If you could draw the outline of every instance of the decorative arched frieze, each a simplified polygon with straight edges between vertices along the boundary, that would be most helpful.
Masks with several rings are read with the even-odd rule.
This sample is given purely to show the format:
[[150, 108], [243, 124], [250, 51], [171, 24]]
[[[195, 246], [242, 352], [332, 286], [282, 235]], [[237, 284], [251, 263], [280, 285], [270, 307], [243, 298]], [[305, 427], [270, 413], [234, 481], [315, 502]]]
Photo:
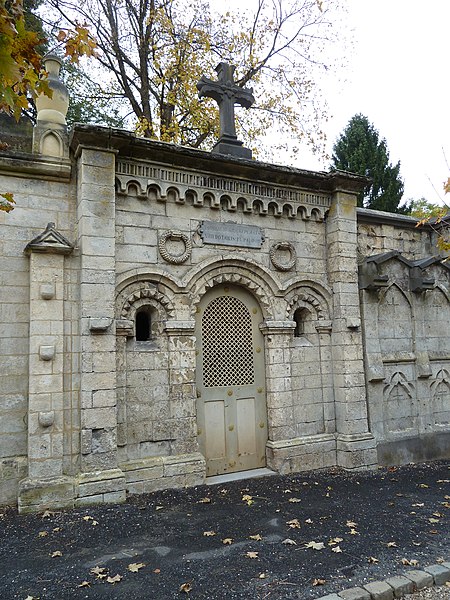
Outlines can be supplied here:
[[233, 258], [222, 257], [222, 259], [206, 266], [196, 273], [192, 275], [187, 286], [191, 299], [191, 306], [192, 314], [194, 316], [201, 299], [208, 290], [218, 285], [226, 283], [240, 285], [249, 291], [259, 300], [265, 319], [275, 319], [275, 312], [273, 306], [273, 300], [279, 288], [275, 283], [268, 272], [259, 265], [243, 260], [237, 260]]
[[[185, 262], [190, 258], [192, 250], [192, 243], [189, 237], [180, 231], [170, 230], [162, 234], [159, 240], [158, 246], [160, 254], [165, 261], [171, 264], [181, 264]], [[174, 255], [167, 250], [167, 241], [171, 240], [181, 241], [184, 245], [184, 251], [180, 254]]]
[[263, 183], [258, 183], [208, 174], [187, 172], [180, 169], [172, 169], [138, 161], [130, 161], [119, 159], [117, 164], [116, 185], [117, 195], [124, 196], [131, 195], [139, 198], [165, 202], [186, 203], [196, 207], [208, 206], [212, 209], [221, 209], [232, 212], [240, 211], [261, 216], [272, 215], [277, 217], [284, 216], [291, 219], [297, 218], [322, 222], [331, 204], [331, 196], [325, 193], [294, 189], [288, 186], [276, 186]]
[[167, 294], [160, 290], [160, 286], [151, 281], [143, 281], [135, 282], [127, 286], [118, 294], [117, 301], [117, 315], [119, 319], [129, 320], [133, 320], [136, 312], [141, 306], [146, 305], [152, 306], [160, 310], [162, 309], [166, 318], [173, 318], [175, 314], [174, 304]]
[[315, 289], [311, 284], [305, 285], [305, 283], [298, 283], [296, 287], [292, 288], [285, 296], [287, 305], [286, 312], [286, 318], [293, 320], [295, 311], [300, 308], [305, 308], [316, 315], [317, 320], [322, 321], [329, 321], [331, 317], [330, 312], [329, 301], [319, 289]]

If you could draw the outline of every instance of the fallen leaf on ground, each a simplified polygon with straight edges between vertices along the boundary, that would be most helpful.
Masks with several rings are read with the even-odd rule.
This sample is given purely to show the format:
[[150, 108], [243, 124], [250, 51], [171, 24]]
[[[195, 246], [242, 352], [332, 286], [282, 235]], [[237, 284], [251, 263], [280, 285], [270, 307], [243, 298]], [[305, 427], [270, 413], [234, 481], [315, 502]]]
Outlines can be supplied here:
[[414, 542], [413, 540], [412, 544], [415, 546], [420, 546], [423, 544], [420, 542]]
[[100, 575], [106, 573], [107, 569], [105, 567], [101, 567], [97, 566], [93, 568], [91, 568], [90, 572], [91, 574]]
[[248, 558], [253, 559], [259, 558], [258, 557], [258, 552], [250, 551], [248, 551], [245, 556]]
[[93, 517], [92, 517], [88, 515], [84, 516], [83, 515], [83, 520], [85, 521], [89, 521], [94, 520]]
[[306, 519], [305, 522], [305, 523], [310, 524], [314, 523], [313, 522], [312, 519], [308, 518], [310, 519]]
[[331, 539], [328, 543], [329, 546], [333, 546], [343, 541], [343, 538], [336, 537], [336, 538]]
[[291, 503], [297, 503], [301, 502], [301, 499], [295, 497], [291, 497], [288, 501]]
[[357, 527], [357, 523], [348, 520], [346, 523], [346, 526], [350, 528], [355, 528]]
[[315, 579], [312, 581], [312, 585], [314, 586], [318, 586], [323, 585], [327, 582], [326, 581], [325, 579]]
[[261, 541], [262, 540], [262, 536], [259, 534], [255, 534], [257, 535], [250, 535], [249, 538], [250, 539], [257, 541]]
[[260, 573], [259, 576], [260, 579], [264, 579], [268, 576], [264, 573]]
[[428, 488], [430, 487], [426, 484], [421, 483], [418, 487], [423, 488]]
[[120, 582], [123, 578], [121, 575], [117, 574], [113, 577], [107, 577], [106, 582], [112, 584], [114, 584]]
[[158, 574], [162, 571], [158, 568], [157, 568], [153, 570], [153, 573]]
[[409, 560], [405, 558], [402, 558], [401, 561], [402, 564], [406, 566], [418, 566], [419, 564], [420, 563], [416, 560], [415, 559]]
[[299, 519], [293, 519], [287, 522], [287, 523], [290, 528], [300, 528], [301, 526], [299, 521], [297, 520]]
[[297, 543], [293, 540], [289, 538], [288, 538], [284, 540], [283, 539], [282, 544], [289, 545], [297, 545]]
[[311, 548], [315, 550], [320, 550], [324, 548], [325, 547], [324, 543], [320, 542], [311, 541], [305, 544], [306, 549], [307, 548]]
[[368, 560], [368, 562], [374, 564], [379, 563], [379, 560], [377, 558], [370, 556]]
[[90, 583], [87, 581], [83, 581], [76, 587], [80, 588], [85, 587], [90, 587]]
[[127, 568], [130, 572], [138, 572], [141, 568], [145, 567], [145, 564], [143, 563], [130, 563]]
[[248, 506], [251, 506], [254, 502], [251, 495], [246, 494], [242, 496], [242, 501], [246, 502]]
[[359, 535], [359, 532], [354, 529], [351, 529], [349, 533], [351, 534], [349, 535]]
[[290, 489], [287, 489], [282, 492], [284, 493], [292, 493]]
[[55, 514], [55, 513], [49, 510], [45, 510], [42, 515], [42, 518], [48, 518]]
[[434, 512], [433, 515], [434, 517], [441, 518], [445, 516], [443, 514], [438, 512]]
[[208, 497], [205, 497], [201, 499], [197, 502], [200, 503], [210, 503], [211, 501], [212, 500]]
[[231, 538], [224, 538], [222, 541], [223, 544], [226, 545], [231, 545], [233, 543], [233, 539]]
[[38, 537], [44, 537], [48, 536], [48, 532], [46, 531], [41, 531], [38, 533]]
[[415, 503], [411, 505], [413, 506], [411, 507], [424, 507], [424, 503]]
[[440, 523], [439, 519], [433, 518], [429, 518], [428, 520], [429, 522], [434, 524], [439, 523]]
[[187, 583], [184, 583], [180, 586], [179, 591], [182, 592], [188, 593], [192, 590], [192, 586], [190, 582], [185, 582]]
[[203, 536], [208, 537], [217, 535], [215, 531], [204, 531], [203, 534]]
[[52, 557], [60, 557], [62, 556], [62, 552], [60, 551], [55, 551], [49, 555]]
[[332, 551], [336, 553], [342, 553], [342, 548], [341, 550], [340, 546], [336, 546], [332, 548]]
[[161, 506], [156, 506], [155, 509], [157, 511], [161, 510], [165, 507]]
[[397, 547], [397, 545], [395, 541], [391, 541], [386, 544], [388, 548], [389, 547]]
[[54, 527], [52, 531], [55, 532], [60, 532], [61, 530], [61, 528], [60, 527], [56, 527], [55, 529]]

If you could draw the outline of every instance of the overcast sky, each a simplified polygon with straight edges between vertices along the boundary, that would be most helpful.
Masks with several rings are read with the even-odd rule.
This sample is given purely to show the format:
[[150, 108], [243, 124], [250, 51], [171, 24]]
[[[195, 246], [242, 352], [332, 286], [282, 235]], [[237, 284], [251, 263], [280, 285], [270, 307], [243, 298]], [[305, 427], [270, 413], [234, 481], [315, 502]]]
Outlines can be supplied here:
[[[405, 184], [404, 199], [425, 197], [430, 202], [439, 203], [439, 197], [429, 179], [443, 198], [442, 183], [449, 175], [442, 148], [450, 163], [450, 76], [449, 72], [450, 28], [450, 0], [347, 0], [349, 25], [354, 29], [354, 49], [349, 58], [349, 68], [346, 74], [347, 83], [341, 86], [331, 83], [328, 93], [328, 100], [331, 117], [326, 131], [331, 145], [355, 113], [365, 114], [387, 141], [391, 162], [401, 161], [401, 171]], [[304, 154], [297, 166], [304, 168], [325, 168], [317, 160]]]

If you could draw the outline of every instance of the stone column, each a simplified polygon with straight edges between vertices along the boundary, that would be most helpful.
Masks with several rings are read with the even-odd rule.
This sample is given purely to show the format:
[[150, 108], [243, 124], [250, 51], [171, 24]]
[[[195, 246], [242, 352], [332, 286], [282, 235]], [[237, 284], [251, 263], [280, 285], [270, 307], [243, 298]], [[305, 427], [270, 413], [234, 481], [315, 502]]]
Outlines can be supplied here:
[[122, 471], [117, 468], [117, 451], [116, 348], [114, 312], [115, 298], [115, 151], [78, 146], [75, 154], [78, 161], [78, 242], [81, 254], [80, 292], [81, 352], [80, 404], [81, 414], [81, 473], [78, 479], [78, 504], [105, 502], [117, 502], [125, 500], [125, 481]]
[[266, 321], [261, 328], [265, 341], [266, 381], [266, 394], [268, 423], [267, 466], [281, 473], [291, 472], [289, 460], [291, 453], [289, 441], [295, 438], [296, 433], [294, 421], [294, 402], [291, 381], [291, 337], [295, 328], [295, 321]]
[[168, 336], [168, 347], [170, 417], [172, 422], [171, 431], [176, 432], [177, 438], [172, 443], [173, 456], [163, 458], [164, 476], [167, 480], [166, 487], [194, 486], [203, 484], [206, 476], [206, 464], [203, 456], [198, 449], [197, 433], [195, 372], [196, 364], [196, 339], [194, 333], [195, 321], [166, 321], [165, 330]]
[[346, 192], [345, 188], [334, 193], [330, 210], [327, 220], [328, 276], [333, 292], [333, 323], [332, 344], [333, 372], [336, 418], [337, 454], [337, 464], [347, 469], [357, 469], [374, 467], [377, 462], [376, 450], [374, 437], [369, 431], [367, 410], [360, 309], [359, 304], [357, 260], [357, 251], [356, 192]]
[[20, 513], [40, 511], [46, 508], [61, 508], [74, 507], [74, 484], [72, 479], [63, 475], [63, 436], [64, 432], [63, 407], [63, 323], [64, 255], [72, 252], [73, 247], [65, 238], [54, 229], [54, 223], [49, 223], [45, 231], [26, 246], [26, 252], [30, 254], [30, 313], [28, 426], [28, 478], [20, 482], [18, 504]]

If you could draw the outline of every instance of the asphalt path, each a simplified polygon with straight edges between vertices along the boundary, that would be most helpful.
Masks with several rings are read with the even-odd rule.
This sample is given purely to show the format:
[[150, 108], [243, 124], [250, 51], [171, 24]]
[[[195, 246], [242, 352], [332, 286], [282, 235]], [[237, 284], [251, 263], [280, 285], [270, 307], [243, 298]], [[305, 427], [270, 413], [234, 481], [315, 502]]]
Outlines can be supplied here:
[[366, 472], [348, 473], [338, 470], [305, 473], [289, 476], [273, 476], [181, 490], [170, 490], [130, 498], [126, 504], [94, 507], [36, 515], [19, 516], [14, 509], [0, 509], [0, 599], [5, 600], [125, 599], [130, 600], [166, 600], [182, 598], [215, 600], [248, 599], [274, 600], [311, 599], [417, 568], [450, 559], [449, 517], [450, 499], [450, 466], [448, 461]]

